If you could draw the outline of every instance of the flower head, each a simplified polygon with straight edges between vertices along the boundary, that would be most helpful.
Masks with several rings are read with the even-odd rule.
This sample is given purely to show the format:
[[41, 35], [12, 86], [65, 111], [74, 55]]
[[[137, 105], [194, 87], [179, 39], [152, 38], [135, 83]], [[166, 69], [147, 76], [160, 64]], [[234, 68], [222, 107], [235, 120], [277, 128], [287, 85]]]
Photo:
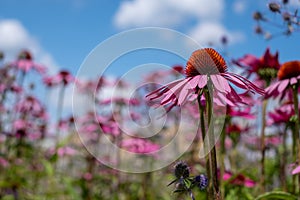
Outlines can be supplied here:
[[202, 174], [199, 175], [194, 177], [194, 179], [195, 183], [200, 190], [204, 190], [208, 185], [208, 179], [206, 175]]
[[253, 74], [257, 77], [258, 80], [263, 80], [269, 82], [274, 79], [276, 78], [277, 72], [280, 67], [280, 64], [278, 60], [279, 54], [277, 51], [275, 54], [271, 54], [269, 48], [267, 48], [263, 56], [259, 58], [255, 57], [254, 55], [248, 54], [246, 55], [242, 58], [233, 61], [235, 64], [241, 67], [246, 70], [245, 71], [246, 76], [248, 77]]
[[159, 105], [164, 105], [171, 104], [167, 111], [177, 105], [181, 106], [188, 100], [193, 100], [209, 86], [212, 86], [214, 91], [214, 102], [219, 105], [229, 105], [233, 106], [239, 103], [245, 103], [242, 97], [238, 95], [231, 85], [228, 83], [230, 82], [239, 88], [255, 93], [264, 94], [264, 90], [259, 88], [245, 78], [236, 74], [227, 72], [227, 66], [225, 61], [221, 55], [218, 52], [211, 48], [205, 48], [196, 51], [192, 54], [187, 63], [185, 71], [186, 73], [186, 78], [174, 81], [158, 89], [147, 95], [150, 100], [154, 100], [163, 97]]
[[277, 75], [278, 79], [278, 81], [267, 88], [266, 89], [266, 98], [279, 96], [282, 98], [286, 95], [289, 87], [295, 85], [299, 85], [300, 75], [300, 61], [288, 61], [290, 62], [285, 62], [280, 68]]
[[12, 66], [15, 67], [25, 73], [26, 73], [32, 69], [33, 69], [42, 74], [46, 72], [46, 68], [45, 67], [34, 62], [33, 63], [33, 58], [30, 52], [26, 50], [25, 50], [19, 53], [18, 60], [12, 63]]
[[75, 79], [70, 72], [65, 70], [61, 70], [59, 73], [53, 76], [48, 76], [43, 78], [43, 81], [46, 86], [50, 87], [55, 86], [61, 84], [64, 86], [68, 85], [70, 83], [75, 81]]

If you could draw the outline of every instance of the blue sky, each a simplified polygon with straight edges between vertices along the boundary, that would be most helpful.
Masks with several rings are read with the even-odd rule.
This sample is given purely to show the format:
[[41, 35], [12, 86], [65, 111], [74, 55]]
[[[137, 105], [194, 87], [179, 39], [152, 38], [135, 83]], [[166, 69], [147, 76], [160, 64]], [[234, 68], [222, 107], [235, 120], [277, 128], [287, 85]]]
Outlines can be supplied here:
[[[247, 53], [261, 56], [267, 46], [274, 52], [280, 50], [280, 61], [299, 59], [299, 52], [298, 48], [300, 39], [298, 32], [288, 38], [284, 36], [265, 41], [262, 37], [255, 35], [253, 31], [255, 24], [252, 18], [252, 14], [256, 9], [268, 14], [272, 20], [280, 19], [280, 16], [276, 16], [269, 13], [266, 6], [269, 1], [259, 0], [234, 0], [230, 1], [220, 0], [187, 0], [183, 1], [169, 0], [136, 0], [124, 1], [102, 0], [34, 0], [21, 1], [13, 0], [0, 0], [0, 49], [10, 56], [14, 55], [20, 48], [31, 48], [37, 60], [55, 69], [62, 68], [71, 70], [75, 74], [86, 56], [97, 45], [111, 36], [125, 30], [138, 27], [156, 26], [174, 29], [192, 37], [203, 45], [212, 40], [220, 41], [219, 34], [227, 34], [230, 43], [226, 50], [232, 58], [237, 58]], [[131, 57], [124, 62], [128, 68], [134, 63]], [[138, 55], [139, 63], [143, 63], [142, 57]], [[172, 59], [165, 63], [172, 65]], [[156, 57], [154, 54], [153, 62]], [[148, 58], [147, 62], [152, 60]]]

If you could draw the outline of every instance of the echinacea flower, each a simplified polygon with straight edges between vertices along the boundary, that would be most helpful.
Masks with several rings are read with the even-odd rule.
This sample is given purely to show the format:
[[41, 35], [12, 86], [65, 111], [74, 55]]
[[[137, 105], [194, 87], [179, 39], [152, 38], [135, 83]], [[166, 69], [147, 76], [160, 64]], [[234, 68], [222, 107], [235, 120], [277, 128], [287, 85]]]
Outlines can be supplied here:
[[251, 75], [255, 75], [257, 80], [260, 81], [266, 81], [270, 83], [272, 80], [276, 78], [277, 72], [280, 68], [280, 64], [278, 59], [279, 55], [278, 51], [274, 54], [271, 54], [269, 48], [267, 48], [263, 56], [259, 58], [253, 55], [249, 54], [245, 55], [244, 57], [236, 60], [233, 60], [233, 63], [245, 69], [244, 74], [245, 72], [246, 77], [250, 77]]
[[294, 106], [292, 102], [288, 101], [289, 102], [286, 102], [281, 105], [273, 111], [268, 113], [270, 120], [269, 118], [268, 124], [271, 125], [285, 124], [290, 122], [291, 117], [295, 115]]
[[121, 142], [121, 146], [128, 151], [131, 152], [139, 154], [152, 154], [156, 152], [160, 147], [159, 145], [152, 142], [146, 139], [138, 138], [128, 138], [130, 139], [125, 139]]
[[223, 178], [224, 181], [229, 181], [229, 183], [235, 185], [244, 186], [249, 188], [253, 188], [256, 184], [257, 183], [253, 180], [249, 178], [242, 174], [238, 174], [234, 175], [230, 172], [228, 172], [228, 171], [224, 173]]
[[181, 106], [188, 100], [195, 99], [195, 95], [197, 97], [199, 92], [208, 86], [208, 84], [212, 84], [215, 91], [214, 103], [215, 102], [220, 105], [227, 104], [233, 106], [239, 103], [245, 103], [243, 100], [229, 83], [229, 82], [233, 84], [237, 87], [254, 93], [264, 94], [264, 90], [259, 88], [242, 76], [232, 73], [227, 72], [227, 66], [225, 61], [221, 55], [218, 52], [211, 48], [206, 48], [197, 50], [192, 54], [187, 63], [185, 71], [186, 75], [184, 79], [177, 80], [166, 85], [158, 89], [147, 95], [150, 100], [154, 100], [163, 97], [159, 105], [164, 105], [171, 104], [168, 110], [177, 105]]
[[32, 69], [33, 69], [42, 74], [46, 72], [46, 68], [43, 66], [34, 62], [33, 63], [33, 58], [30, 52], [26, 50], [25, 50], [21, 52], [18, 57], [18, 60], [12, 63], [12, 66], [15, 67], [20, 70], [24, 73], [26, 73]]
[[265, 98], [273, 97], [277, 97], [279, 96], [281, 100], [286, 94], [287, 94], [288, 90], [291, 86], [297, 86], [299, 85], [300, 75], [300, 61], [288, 61], [290, 62], [285, 62], [280, 68], [277, 75], [278, 79], [278, 81], [267, 88], [266, 89], [266, 93]]
[[59, 73], [53, 76], [44, 77], [43, 80], [44, 84], [49, 87], [55, 86], [60, 84], [64, 84], [62, 85], [65, 86], [70, 83], [75, 81], [75, 79], [70, 72], [69, 72], [65, 70], [61, 70]]

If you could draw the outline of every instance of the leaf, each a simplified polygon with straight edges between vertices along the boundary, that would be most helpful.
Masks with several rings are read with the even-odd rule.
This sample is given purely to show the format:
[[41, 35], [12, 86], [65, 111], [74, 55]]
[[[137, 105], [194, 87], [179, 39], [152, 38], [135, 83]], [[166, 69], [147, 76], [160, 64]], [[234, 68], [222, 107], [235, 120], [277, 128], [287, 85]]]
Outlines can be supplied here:
[[175, 180], [174, 180], [167, 185], [168, 186], [169, 186], [178, 181], [176, 178]]
[[261, 195], [256, 198], [255, 200], [297, 200], [297, 197], [289, 193], [280, 191], [271, 191], [273, 192], [268, 192]]

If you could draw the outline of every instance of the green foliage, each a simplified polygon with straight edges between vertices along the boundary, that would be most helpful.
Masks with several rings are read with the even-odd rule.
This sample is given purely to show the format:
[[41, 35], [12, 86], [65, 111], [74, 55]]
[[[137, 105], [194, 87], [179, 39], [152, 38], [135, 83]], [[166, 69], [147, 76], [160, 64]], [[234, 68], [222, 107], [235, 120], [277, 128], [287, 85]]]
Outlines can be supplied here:
[[297, 200], [297, 197], [289, 193], [281, 191], [271, 191], [273, 192], [268, 192], [259, 196], [256, 198], [254, 199], [257, 200]]

